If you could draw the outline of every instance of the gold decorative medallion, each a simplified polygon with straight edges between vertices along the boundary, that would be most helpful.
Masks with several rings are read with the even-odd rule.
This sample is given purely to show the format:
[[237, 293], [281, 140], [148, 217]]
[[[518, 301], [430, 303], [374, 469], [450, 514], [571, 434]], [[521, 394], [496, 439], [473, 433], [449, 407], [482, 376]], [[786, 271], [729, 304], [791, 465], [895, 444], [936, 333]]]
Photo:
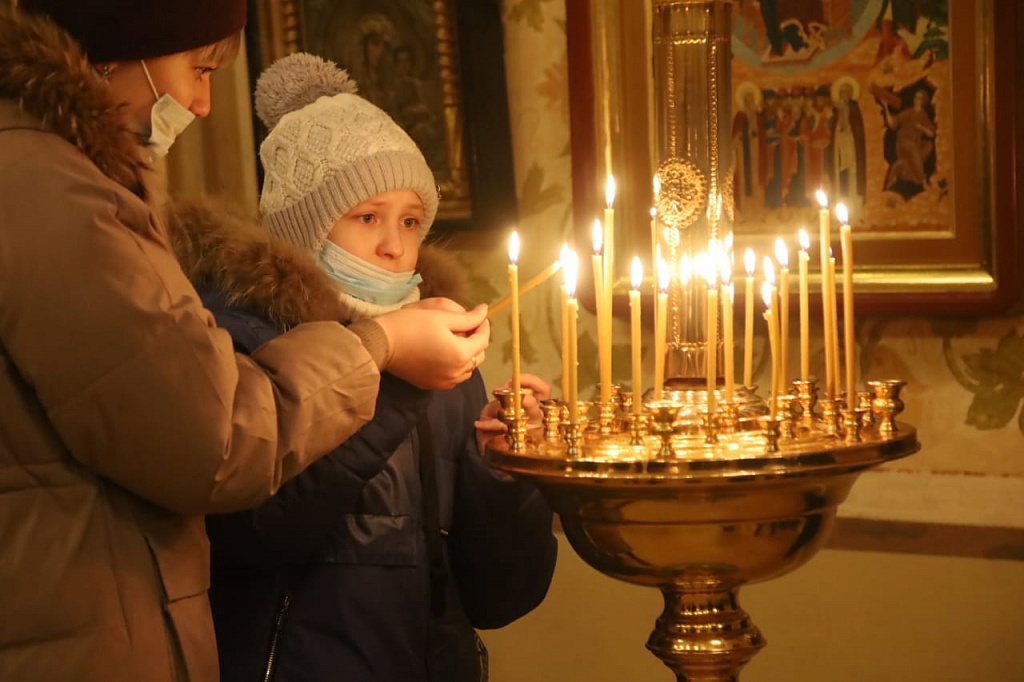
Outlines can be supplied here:
[[658, 217], [668, 226], [678, 229], [685, 228], [692, 224], [706, 207], [707, 197], [707, 180], [699, 168], [693, 162], [673, 156], [662, 162], [657, 171], [660, 184], [660, 191], [656, 205]]

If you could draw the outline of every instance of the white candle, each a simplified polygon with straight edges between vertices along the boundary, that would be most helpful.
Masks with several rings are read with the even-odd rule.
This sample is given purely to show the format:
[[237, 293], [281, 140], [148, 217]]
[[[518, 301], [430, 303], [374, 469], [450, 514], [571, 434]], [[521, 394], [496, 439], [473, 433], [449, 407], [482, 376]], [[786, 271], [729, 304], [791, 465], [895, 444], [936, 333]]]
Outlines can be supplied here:
[[706, 336], [707, 343], [706, 352], [706, 383], [708, 412], [714, 412], [716, 408], [717, 368], [717, 328], [718, 306], [717, 273], [714, 262], [709, 258], [705, 272], [707, 283], [707, 313]]
[[[775, 328], [779, 327], [778, 302], [778, 291], [776, 283], [775, 264], [771, 257], [765, 256], [763, 260], [764, 281], [770, 286], [766, 287], [762, 286], [762, 298], [768, 292], [770, 299], [766, 305], [771, 312], [771, 321]], [[772, 365], [770, 393], [777, 397], [778, 393], [779, 370], [781, 366], [779, 340], [776, 336], [772, 352], [771, 361]], [[769, 343], [773, 342], [769, 335]], [[769, 332], [773, 331], [769, 327]]]
[[608, 330], [610, 323], [610, 314], [609, 299], [605, 297], [606, 285], [604, 274], [603, 253], [603, 234], [600, 221], [594, 220], [592, 237], [594, 253], [592, 261], [594, 273], [598, 351], [599, 371], [599, 387], [600, 403], [607, 404], [611, 399], [611, 339]]
[[809, 256], [808, 251], [810, 244], [808, 233], [805, 229], [801, 228], [798, 234], [800, 249], [798, 256], [799, 266], [799, 286], [800, 346], [801, 362], [800, 379], [805, 382], [809, 380], [809, 302], [808, 271]]
[[779, 266], [778, 289], [779, 302], [778, 313], [778, 321], [780, 332], [779, 340], [780, 364], [779, 386], [780, 392], [785, 392], [784, 388], [789, 379], [788, 349], [789, 345], [789, 256], [788, 249], [783, 239], [779, 236], [775, 243], [775, 254]]
[[748, 248], [744, 255], [744, 264], [746, 273], [745, 286], [744, 352], [744, 373], [743, 378], [744, 386], [752, 387], [752, 362], [753, 340], [754, 282], [755, 255], [753, 250]]
[[733, 320], [734, 286], [731, 280], [731, 268], [726, 267], [723, 271], [722, 276], [723, 283], [722, 288], [722, 320], [724, 343], [724, 370], [725, 376], [724, 397], [727, 403], [732, 402], [733, 398], [735, 378], [734, 373], [734, 345]]
[[560, 252], [560, 261], [562, 265], [563, 282], [560, 288], [561, 300], [562, 355], [562, 400], [568, 403], [571, 388], [570, 373], [570, 347], [569, 340], [570, 336], [569, 323], [569, 284], [568, 277], [570, 273], [566, 266], [569, 250], [568, 245], [564, 243]]
[[518, 268], [517, 264], [520, 248], [518, 232], [513, 231], [509, 241], [509, 260], [508, 273], [510, 288], [511, 306], [512, 364], [512, 385], [514, 393], [514, 414], [519, 418], [521, 403], [520, 395], [521, 387], [520, 356], [520, 323], [518, 277]]
[[632, 410], [633, 414], [638, 415], [642, 412], [642, 367], [641, 360], [642, 340], [640, 287], [643, 279], [643, 269], [639, 257], [634, 257], [631, 266], [631, 281], [632, 287], [629, 293], [629, 301], [631, 317], [631, 335], [632, 387], [633, 395]]
[[776, 326], [771, 306], [774, 296], [773, 287], [767, 280], [762, 283], [762, 296], [765, 306], [764, 318], [766, 323], [771, 355], [771, 375], [769, 394], [769, 417], [775, 418], [777, 411], [777, 396], [775, 388], [777, 381], [777, 370], [778, 344], [775, 330]]
[[655, 375], [654, 400], [660, 400], [663, 392], [667, 326], [667, 312], [668, 290], [670, 283], [670, 268], [664, 259], [658, 258], [658, 290], [655, 309]]
[[616, 192], [616, 184], [613, 176], [609, 174], [607, 177], [605, 190], [606, 206], [604, 213], [604, 277], [606, 304], [610, 320], [613, 307], [613, 296], [615, 276], [615, 237], [614, 210], [613, 206]]
[[833, 303], [830, 307], [829, 330], [828, 336], [829, 342], [829, 354], [831, 365], [832, 384], [833, 388], [831, 396], [834, 400], [836, 393], [836, 385], [841, 374], [840, 369], [840, 362], [836, 297], [836, 260], [829, 248], [828, 272], [830, 299]]
[[836, 206], [837, 217], [840, 222], [841, 250], [843, 263], [843, 283], [844, 329], [847, 405], [848, 410], [852, 412], [856, 407], [857, 400], [855, 362], [854, 306], [853, 291], [853, 249], [851, 228], [848, 222], [848, 213], [845, 205], [841, 203]]
[[576, 298], [576, 290], [578, 271], [578, 261], [575, 251], [568, 250], [565, 266], [565, 278], [568, 296], [568, 309], [567, 313], [569, 344], [569, 383], [570, 387], [568, 403], [570, 422], [574, 423], [578, 421], [578, 337], [577, 328], [578, 302]]
[[820, 189], [815, 193], [820, 206], [819, 221], [820, 262], [822, 285], [822, 315], [824, 331], [825, 363], [825, 398], [834, 400], [835, 394], [835, 386], [834, 365], [832, 356], [833, 346], [831, 339], [831, 323], [834, 304], [834, 292], [830, 289], [829, 264], [830, 242], [830, 219], [827, 196]]

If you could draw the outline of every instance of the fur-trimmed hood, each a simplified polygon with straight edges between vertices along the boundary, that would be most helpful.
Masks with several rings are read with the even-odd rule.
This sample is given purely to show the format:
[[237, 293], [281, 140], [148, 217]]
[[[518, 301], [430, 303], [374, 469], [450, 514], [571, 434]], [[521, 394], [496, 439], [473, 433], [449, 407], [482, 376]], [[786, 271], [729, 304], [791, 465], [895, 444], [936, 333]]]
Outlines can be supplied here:
[[144, 187], [147, 152], [136, 133], [131, 130], [106, 85], [74, 39], [48, 19], [28, 14], [9, 7], [0, 7], [0, 99], [16, 100], [23, 111], [82, 151], [106, 176], [140, 196], [146, 195]]
[[[352, 321], [356, 315], [340, 296], [335, 284], [304, 251], [269, 234], [254, 219], [244, 217], [223, 207], [180, 201], [168, 205], [164, 213], [171, 243], [184, 271], [196, 286], [212, 285], [226, 293], [230, 302], [253, 312], [266, 316], [283, 329], [305, 322], [330, 320], [345, 323]], [[420, 248], [417, 270], [423, 278], [420, 290], [422, 298], [444, 296], [466, 305], [467, 278], [454, 258], [439, 247], [424, 244]]]

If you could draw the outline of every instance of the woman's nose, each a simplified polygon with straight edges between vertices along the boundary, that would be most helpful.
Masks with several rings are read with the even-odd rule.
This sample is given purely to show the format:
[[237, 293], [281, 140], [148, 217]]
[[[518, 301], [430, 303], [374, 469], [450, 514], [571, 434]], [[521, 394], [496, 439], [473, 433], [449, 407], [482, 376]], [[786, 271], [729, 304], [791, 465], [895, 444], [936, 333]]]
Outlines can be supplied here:
[[384, 228], [378, 248], [378, 254], [383, 257], [390, 258], [400, 258], [404, 253], [404, 246], [400, 236], [400, 229], [398, 225], [389, 222]]

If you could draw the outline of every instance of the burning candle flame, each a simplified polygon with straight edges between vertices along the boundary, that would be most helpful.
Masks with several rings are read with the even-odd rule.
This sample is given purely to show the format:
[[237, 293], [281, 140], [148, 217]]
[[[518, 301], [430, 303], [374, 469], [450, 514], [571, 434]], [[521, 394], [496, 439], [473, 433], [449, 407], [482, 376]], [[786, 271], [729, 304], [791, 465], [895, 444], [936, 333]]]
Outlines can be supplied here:
[[691, 258], [685, 254], [680, 258], [679, 267], [680, 283], [685, 286], [689, 283], [691, 277], [692, 269]]
[[575, 251], [570, 249], [565, 245], [563, 248], [562, 260], [563, 274], [563, 280], [569, 298], [574, 298], [576, 291], [578, 271], [578, 259]]
[[780, 236], [775, 240], [774, 248], [776, 259], [781, 268], [787, 268], [789, 260], [788, 249], [784, 241]]
[[765, 281], [772, 285], [775, 283], [775, 274], [774, 263], [768, 255], [763, 258], [763, 266]]
[[847, 208], [844, 203], [837, 203], [835, 210], [837, 218], [842, 225], [847, 225], [849, 221], [849, 217]]
[[509, 257], [510, 263], [514, 265], [517, 264], [520, 248], [519, 236], [517, 231], [513, 231], [509, 241]]
[[752, 276], [754, 273], [756, 258], [754, 251], [750, 248], [745, 250], [744, 259], [745, 270], [748, 276]]
[[667, 262], [659, 256], [657, 264], [658, 280], [660, 292], [665, 293], [667, 292], [670, 282], [670, 270]]
[[602, 253], [603, 243], [603, 233], [601, 221], [595, 218], [592, 234], [592, 241], [594, 254], [599, 255]]
[[616, 184], [613, 176], [609, 174], [606, 181], [606, 187], [605, 191], [606, 205], [609, 209], [613, 207], [616, 191]]
[[810, 248], [810, 243], [809, 236], [807, 232], [804, 228], [801, 228], [798, 233], [798, 239], [802, 250], [806, 251]]
[[631, 282], [633, 290], [638, 290], [642, 284], [643, 278], [643, 268], [639, 257], [635, 256], [634, 257], [631, 264]]
[[819, 204], [822, 209], [828, 209], [828, 200], [827, 196], [823, 190], [820, 189], [816, 191], [816, 198]]
[[761, 288], [762, 292], [762, 298], [765, 305], [766, 310], [771, 308], [772, 291], [771, 293], [772, 286], [770, 282], [764, 281]]

